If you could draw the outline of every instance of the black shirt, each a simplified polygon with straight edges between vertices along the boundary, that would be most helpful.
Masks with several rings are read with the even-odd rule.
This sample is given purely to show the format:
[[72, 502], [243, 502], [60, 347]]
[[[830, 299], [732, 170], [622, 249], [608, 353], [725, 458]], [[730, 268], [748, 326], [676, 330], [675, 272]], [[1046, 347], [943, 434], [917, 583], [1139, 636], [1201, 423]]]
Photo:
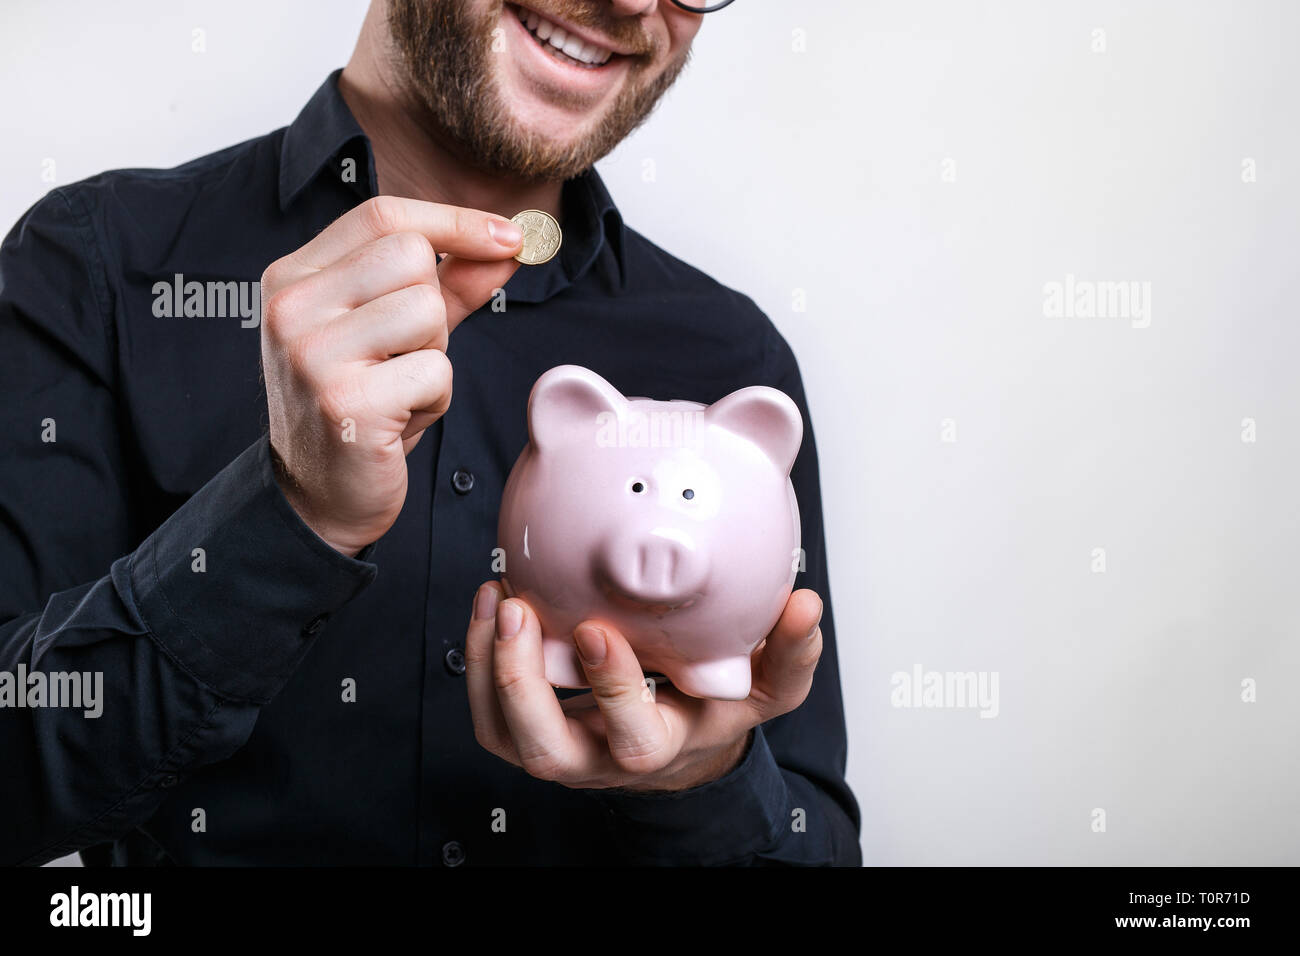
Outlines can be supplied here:
[[[677, 795], [574, 790], [532, 778], [479, 748], [472, 733], [461, 652], [475, 588], [489, 578], [502, 484], [526, 440], [526, 396], [541, 372], [567, 362], [595, 369], [625, 394], [713, 402], [739, 387], [767, 383], [790, 394], [809, 423], [800, 374], [790, 348], [753, 302], [662, 251], [625, 225], [594, 170], [564, 185], [564, 248], [548, 265], [517, 270], [495, 310], [491, 302], [457, 327], [447, 348], [457, 379], [451, 408], [408, 456], [409, 494], [395, 526], [354, 560], [331, 550], [300, 520], [277, 488], [270, 465], [256, 310], [240, 311], [268, 263], [299, 247], [352, 206], [377, 193], [370, 145], [339, 94], [333, 73], [291, 126], [170, 170], [117, 170], [53, 191], [27, 212], [0, 247], [0, 644], [0, 672], [103, 673], [100, 717], [69, 707], [21, 707], [0, 697], [0, 863], [39, 863], [79, 849], [88, 862], [172, 862], [188, 864], [860, 863], [858, 807], [845, 781], [846, 742], [813, 435], [809, 424], [793, 473], [808, 559], [796, 583], [822, 595], [825, 648], [809, 698], [798, 710], [760, 726], [739, 767], [717, 781]], [[217, 288], [216, 301], [185, 309], [190, 290]]]

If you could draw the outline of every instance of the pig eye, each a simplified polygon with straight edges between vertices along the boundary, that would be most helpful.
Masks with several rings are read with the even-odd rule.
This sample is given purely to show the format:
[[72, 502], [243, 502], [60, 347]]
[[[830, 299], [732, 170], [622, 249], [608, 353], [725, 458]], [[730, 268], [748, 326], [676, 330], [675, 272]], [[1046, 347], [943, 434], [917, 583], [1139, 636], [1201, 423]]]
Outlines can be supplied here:
[[639, 494], [644, 493], [645, 486], [641, 481], [635, 481], [631, 486], [632, 493]]
[[683, 490], [682, 495], [684, 499], [689, 500], [693, 499], [695, 494], [693, 489], [688, 488]]

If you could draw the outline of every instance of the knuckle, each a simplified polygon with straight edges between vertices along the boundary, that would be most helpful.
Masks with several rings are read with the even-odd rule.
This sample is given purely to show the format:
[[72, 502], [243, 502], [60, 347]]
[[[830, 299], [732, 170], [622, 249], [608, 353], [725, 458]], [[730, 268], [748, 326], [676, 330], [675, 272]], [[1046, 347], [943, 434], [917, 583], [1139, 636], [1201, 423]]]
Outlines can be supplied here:
[[502, 698], [509, 700], [517, 698], [525, 691], [525, 678], [523, 673], [512, 666], [498, 664], [493, 675], [494, 685]]
[[266, 267], [262, 275], [260, 281], [263, 297], [275, 293], [283, 283], [286, 277], [286, 267], [283, 260], [276, 260]]
[[288, 326], [300, 308], [301, 297], [294, 286], [290, 285], [276, 291], [269, 298], [264, 300], [263, 315], [263, 323], [272, 334], [279, 335], [286, 331]]
[[421, 357], [421, 361], [403, 363], [400, 367], [399, 375], [416, 388], [421, 394], [438, 390], [438, 376], [430, 361]]
[[820, 628], [813, 639], [809, 641], [794, 655], [793, 664], [800, 671], [814, 671], [819, 663], [823, 648], [823, 643]]
[[392, 196], [375, 196], [363, 203], [361, 215], [363, 222], [367, 229], [377, 235], [387, 235], [398, 230], [401, 222], [401, 203]]
[[451, 366], [449, 362], [445, 362], [445, 373], [440, 381], [438, 399], [431, 408], [437, 415], [442, 415], [449, 409], [453, 394]]
[[355, 383], [349, 379], [342, 379], [323, 384], [317, 388], [317, 406], [322, 417], [334, 424], [341, 423], [345, 418], [359, 418], [357, 390]]
[[672, 758], [661, 742], [652, 744], [613, 749], [610, 754], [619, 769], [629, 774], [640, 775], [659, 772], [672, 763]]
[[466, 643], [464, 654], [467, 671], [473, 671], [486, 666], [490, 663], [490, 654], [485, 650], [482, 641], [476, 641], [471, 638]]
[[389, 237], [387, 241], [391, 246], [392, 253], [402, 267], [416, 274], [427, 275], [436, 269], [436, 258], [432, 246], [424, 236], [409, 231], [397, 233]]
[[440, 325], [445, 326], [446, 306], [440, 291], [432, 285], [425, 283], [408, 286], [404, 294], [407, 298], [409, 307], [414, 310], [433, 327]]
[[453, 215], [452, 226], [455, 233], [460, 236], [470, 237], [478, 218], [471, 210], [458, 206], [453, 208]]
[[556, 782], [564, 778], [566, 774], [566, 768], [563, 762], [555, 753], [547, 752], [528, 753], [520, 755], [523, 768], [529, 775], [544, 781]]
[[616, 709], [628, 704], [635, 704], [641, 698], [641, 693], [645, 688], [645, 684], [639, 682], [633, 686], [629, 686], [617, 681], [599, 681], [592, 684], [591, 693], [599, 705]]
[[426, 350], [423, 356], [423, 360], [420, 364], [425, 376], [422, 383], [441, 394], [449, 397], [452, 389], [453, 370], [450, 361], [444, 352], [436, 350]]

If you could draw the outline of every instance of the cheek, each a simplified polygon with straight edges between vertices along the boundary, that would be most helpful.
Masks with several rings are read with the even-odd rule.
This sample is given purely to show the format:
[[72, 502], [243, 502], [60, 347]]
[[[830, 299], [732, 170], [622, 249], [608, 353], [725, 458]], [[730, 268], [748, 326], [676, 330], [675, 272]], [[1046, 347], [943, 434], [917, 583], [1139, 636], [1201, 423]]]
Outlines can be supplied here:
[[685, 12], [665, 0], [662, 6], [664, 18], [664, 24], [668, 37], [670, 50], [675, 54], [679, 53], [692, 42], [702, 23], [703, 17]]
[[658, 25], [657, 32], [663, 45], [658, 58], [658, 66], [662, 69], [684, 58], [699, 28], [701, 17], [682, 12], [665, 1], [663, 22]]

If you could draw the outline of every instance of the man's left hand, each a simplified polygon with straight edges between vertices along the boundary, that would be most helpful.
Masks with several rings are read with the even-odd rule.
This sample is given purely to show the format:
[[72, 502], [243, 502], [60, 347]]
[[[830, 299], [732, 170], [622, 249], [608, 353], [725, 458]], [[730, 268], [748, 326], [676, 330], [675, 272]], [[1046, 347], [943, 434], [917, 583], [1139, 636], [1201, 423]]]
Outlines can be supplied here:
[[651, 692], [635, 654], [625, 638], [605, 621], [580, 623], [573, 636], [592, 692], [561, 702], [545, 676], [540, 624], [536, 615], [520, 598], [505, 599], [500, 583], [487, 582], [477, 591], [466, 643], [468, 691], [476, 737], [484, 748], [535, 776], [573, 788], [620, 788], [642, 791], [676, 791], [698, 786], [726, 775], [742, 760], [754, 726], [797, 708], [808, 695], [822, 647], [820, 598], [810, 589], [793, 592], [776, 626], [750, 657], [753, 676], [750, 697], [739, 701], [702, 700], [665, 686]]

